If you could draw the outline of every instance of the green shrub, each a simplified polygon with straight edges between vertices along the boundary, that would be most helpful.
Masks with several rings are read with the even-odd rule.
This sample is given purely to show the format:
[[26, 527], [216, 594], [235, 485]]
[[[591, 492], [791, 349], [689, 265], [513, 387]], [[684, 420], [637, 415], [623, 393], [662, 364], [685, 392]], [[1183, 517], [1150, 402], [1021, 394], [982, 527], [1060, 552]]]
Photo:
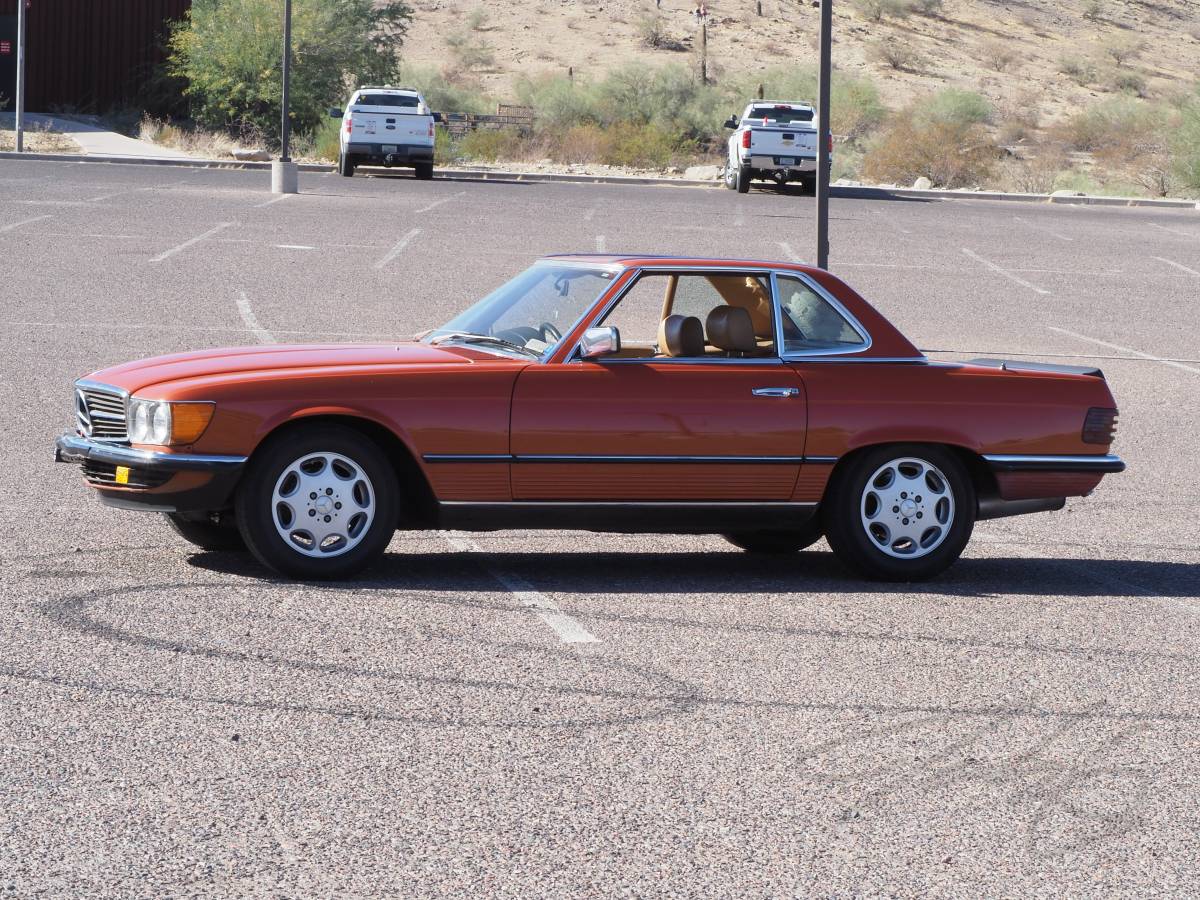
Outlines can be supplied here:
[[486, 129], [482, 128], [466, 133], [458, 143], [459, 154], [464, 158], [484, 161], [515, 160], [524, 156], [523, 149], [524, 145], [522, 135], [515, 129]]
[[1130, 97], [1120, 97], [1106, 100], [1088, 107], [1070, 117], [1056, 129], [1060, 138], [1072, 149], [1082, 151], [1100, 151], [1147, 127], [1148, 106]]
[[1200, 94], [1181, 109], [1179, 124], [1172, 135], [1171, 145], [1175, 175], [1181, 188], [1193, 196], [1200, 196]]
[[888, 17], [899, 19], [906, 18], [913, 10], [908, 0], [851, 0], [852, 7], [861, 15], [873, 22], [879, 22]]
[[449, 80], [432, 67], [425, 67], [402, 65], [398, 77], [399, 83], [419, 90], [431, 109], [441, 112], [486, 113], [495, 111], [495, 101], [477, 89], [469, 85]]
[[609, 142], [602, 161], [610, 165], [646, 168], [662, 168], [668, 165], [674, 155], [682, 149], [679, 136], [671, 134], [654, 125], [638, 125], [631, 123], [620, 123], [608, 129]]
[[495, 65], [494, 49], [486, 40], [469, 30], [449, 33], [444, 39], [450, 51], [456, 68], [468, 72], [474, 72], [492, 69]]
[[328, 161], [336, 161], [340, 153], [340, 139], [341, 119], [328, 118], [311, 133], [305, 136], [305, 148], [296, 154]]
[[1116, 70], [1109, 79], [1109, 86], [1111, 90], [1143, 98], [1147, 96], [1147, 81], [1141, 74], [1127, 70]]
[[[204, 125], [252, 130], [274, 138], [280, 131], [282, 25], [278, 0], [194, 0], [189, 16], [173, 30], [169, 43], [168, 74], [188, 80], [183, 92], [190, 99], [193, 117]], [[345, 84], [392, 80], [396, 73], [396, 56], [411, 16], [409, 6], [395, 0], [381, 4], [366, 0], [295, 0], [293, 11], [293, 62], [291, 84], [291, 118], [297, 132], [311, 131], [319, 126], [328, 106], [344, 100]]]
[[1069, 77], [1073, 82], [1082, 87], [1093, 83], [1097, 77], [1097, 71], [1095, 63], [1087, 59], [1073, 56], [1063, 56], [1058, 63], [1058, 70]]
[[991, 118], [992, 113], [991, 106], [985, 98], [976, 92], [954, 88], [944, 88], [925, 101], [918, 105], [918, 115], [926, 121], [966, 125], [987, 123]]
[[[880, 125], [885, 118], [886, 112], [873, 81], [836, 70], [832, 73], [831, 90], [831, 129], [835, 134], [844, 135], [853, 140], [860, 139]], [[816, 102], [817, 93], [817, 72], [815, 67], [798, 66], [771, 70], [731, 82], [727, 97], [728, 109], [740, 112], [747, 98], [754, 96], [755, 83], [763, 83], [765, 95], [770, 99]]]
[[951, 188], [978, 185], [987, 179], [998, 156], [998, 149], [988, 138], [981, 125], [970, 121], [929, 118], [911, 106], [895, 116], [886, 131], [868, 148], [863, 161], [863, 175], [874, 181], [899, 184], [910, 184], [923, 175], [936, 186]]

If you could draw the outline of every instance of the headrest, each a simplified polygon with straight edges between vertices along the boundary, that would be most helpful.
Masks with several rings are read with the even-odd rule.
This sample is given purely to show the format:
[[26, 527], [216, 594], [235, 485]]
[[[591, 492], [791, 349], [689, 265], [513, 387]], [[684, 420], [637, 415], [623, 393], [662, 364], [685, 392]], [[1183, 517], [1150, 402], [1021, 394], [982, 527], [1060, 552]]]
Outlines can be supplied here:
[[769, 293], [757, 276], [712, 275], [707, 278], [727, 305], [745, 308], [750, 314], [756, 337], [767, 338], [772, 337], [774, 330], [774, 322], [773, 307]]
[[745, 308], [730, 306], [718, 306], [709, 313], [705, 325], [709, 342], [720, 349], [728, 351], [753, 352], [757, 350], [757, 346], [751, 316]]
[[705, 346], [703, 326], [698, 318], [679, 315], [671, 315], [661, 321], [658, 334], [659, 352], [672, 357], [696, 357], [704, 355]]

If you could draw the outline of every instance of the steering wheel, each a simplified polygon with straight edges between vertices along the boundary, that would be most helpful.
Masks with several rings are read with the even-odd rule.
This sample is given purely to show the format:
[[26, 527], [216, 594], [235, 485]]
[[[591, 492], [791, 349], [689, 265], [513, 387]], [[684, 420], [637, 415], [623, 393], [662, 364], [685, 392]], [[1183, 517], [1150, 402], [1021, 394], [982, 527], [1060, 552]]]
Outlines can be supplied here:
[[549, 322], [543, 322], [539, 327], [542, 339], [547, 343], [554, 343], [562, 340], [562, 333], [558, 330], [556, 326]]

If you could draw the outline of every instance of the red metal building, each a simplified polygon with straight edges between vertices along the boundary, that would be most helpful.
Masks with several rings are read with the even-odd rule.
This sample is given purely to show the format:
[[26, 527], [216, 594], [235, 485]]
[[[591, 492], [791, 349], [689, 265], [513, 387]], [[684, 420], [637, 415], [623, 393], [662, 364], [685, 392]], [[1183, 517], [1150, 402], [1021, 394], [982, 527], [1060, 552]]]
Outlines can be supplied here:
[[[170, 22], [184, 18], [192, 0], [27, 0], [27, 110], [43, 112], [59, 109], [99, 112], [137, 101], [152, 106], [172, 105], [169, 97], [145, 97], [150, 77], [165, 55], [165, 39]], [[18, 0], [0, 0], [0, 93], [11, 112], [15, 93], [17, 13]]]

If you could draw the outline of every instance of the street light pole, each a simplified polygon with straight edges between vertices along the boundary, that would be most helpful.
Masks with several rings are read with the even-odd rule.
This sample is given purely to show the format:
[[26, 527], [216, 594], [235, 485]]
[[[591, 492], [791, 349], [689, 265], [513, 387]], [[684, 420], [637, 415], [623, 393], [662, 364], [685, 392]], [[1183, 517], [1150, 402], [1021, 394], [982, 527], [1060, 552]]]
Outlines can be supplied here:
[[822, 269], [828, 269], [829, 239], [830, 150], [831, 141], [830, 116], [831, 41], [832, 19], [832, 0], [820, 0], [820, 48], [819, 55], [817, 160], [818, 164], [816, 198], [817, 202], [816, 229], [816, 256], [817, 266]]
[[18, 0], [17, 9], [18, 24], [17, 43], [17, 62], [15, 110], [15, 149], [18, 153], [23, 152], [24, 109], [25, 103], [25, 49], [26, 15], [27, 0]]
[[272, 162], [272, 193], [298, 193], [298, 167], [290, 158], [290, 103], [289, 99], [291, 56], [291, 38], [292, 0], [283, 0], [283, 43], [281, 109], [281, 152], [280, 159]]

